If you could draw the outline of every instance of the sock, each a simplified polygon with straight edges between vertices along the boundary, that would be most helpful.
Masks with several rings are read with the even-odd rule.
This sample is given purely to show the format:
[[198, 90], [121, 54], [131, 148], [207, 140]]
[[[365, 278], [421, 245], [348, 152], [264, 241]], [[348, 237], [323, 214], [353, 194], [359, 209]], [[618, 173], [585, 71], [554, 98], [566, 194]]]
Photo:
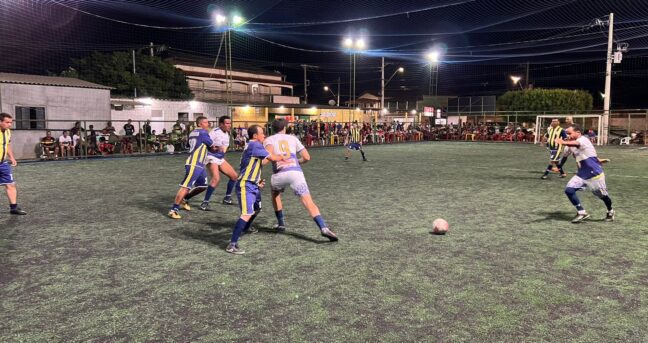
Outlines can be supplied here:
[[607, 208], [608, 212], [612, 210], [612, 201], [610, 197], [606, 195], [606, 196], [600, 198], [602, 199], [605, 204]]
[[564, 171], [564, 169], [563, 171], [562, 165], [559, 165], [559, 167], [558, 165], [559, 171], [561, 175], [566, 173]]
[[175, 204], [175, 202], [172, 207], [172, 210], [177, 211], [178, 211], [180, 206], [179, 204]]
[[210, 186], [207, 187], [206, 193], [204, 198], [204, 202], [209, 202], [210, 199], [213, 192], [214, 192], [215, 188], [210, 185]]
[[549, 164], [547, 167], [546, 171], [544, 172], [547, 174], [552, 171], [553, 167], [553, 164]]
[[10, 209], [13, 210], [17, 209], [18, 206], [17, 203], [15, 204], [10, 204]]
[[366, 159], [365, 156], [365, 155], [364, 151], [360, 150], [363, 160]]
[[321, 231], [322, 227], [323, 228], [327, 227], [321, 215], [318, 215], [313, 218], [316, 223]]
[[228, 198], [231, 197], [232, 192], [236, 184], [236, 181], [230, 180], [229, 182], [228, 180], [227, 188], [225, 196], [226, 197]]
[[278, 223], [279, 226], [285, 226], [285, 224], [283, 212], [282, 210], [277, 210], [279, 211], [275, 211], [275, 213]]
[[244, 230], [247, 224], [247, 222], [240, 218], [239, 218], [235, 225], [230, 242], [234, 244], [236, 244], [237, 243], [240, 236]]
[[580, 201], [576, 194], [577, 189], [569, 187], [565, 189], [565, 193], [573, 205], [575, 206], [579, 213], [583, 212], [585, 211], [583, 207], [580, 203]]
[[253, 222], [257, 215], [258, 214], [253, 214], [246, 224], [243, 231], [246, 232], [249, 230]]

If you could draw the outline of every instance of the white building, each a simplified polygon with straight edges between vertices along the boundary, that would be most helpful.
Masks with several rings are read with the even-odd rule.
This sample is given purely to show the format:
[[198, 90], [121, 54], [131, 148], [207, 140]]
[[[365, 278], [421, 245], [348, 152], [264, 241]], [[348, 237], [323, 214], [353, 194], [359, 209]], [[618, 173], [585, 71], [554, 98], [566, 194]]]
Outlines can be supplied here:
[[45, 136], [45, 130], [53, 130], [55, 136], [59, 136], [62, 130], [70, 129], [73, 125], [75, 120], [90, 120], [104, 122], [110, 119], [110, 87], [104, 86], [73, 78], [4, 73], [0, 73], [0, 110], [14, 116], [13, 149], [17, 159], [34, 158], [40, 153], [39, 146], [40, 138]]

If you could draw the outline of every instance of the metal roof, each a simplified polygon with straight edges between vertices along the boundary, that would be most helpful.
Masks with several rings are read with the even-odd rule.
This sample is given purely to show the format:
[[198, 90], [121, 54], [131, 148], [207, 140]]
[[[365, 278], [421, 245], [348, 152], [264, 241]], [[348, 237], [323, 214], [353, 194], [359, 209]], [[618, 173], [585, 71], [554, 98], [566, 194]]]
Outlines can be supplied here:
[[0, 83], [18, 84], [39, 85], [65, 87], [88, 88], [109, 90], [113, 88], [74, 78], [48, 76], [24, 74], [4, 73], [0, 73]]

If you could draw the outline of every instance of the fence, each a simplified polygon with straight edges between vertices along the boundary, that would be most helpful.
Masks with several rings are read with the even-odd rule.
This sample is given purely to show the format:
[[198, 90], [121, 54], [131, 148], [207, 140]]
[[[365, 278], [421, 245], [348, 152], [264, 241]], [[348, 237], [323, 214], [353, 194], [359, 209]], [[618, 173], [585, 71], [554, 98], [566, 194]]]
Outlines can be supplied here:
[[[14, 129], [12, 146], [17, 159], [80, 158], [115, 155], [137, 155], [163, 153], [176, 153], [186, 151], [187, 136], [194, 123], [166, 121], [131, 121], [132, 128], [126, 126], [127, 121], [117, 120], [110, 123], [98, 120], [30, 120], [21, 122], [20, 127], [29, 127], [35, 129]], [[381, 122], [335, 122], [320, 120], [303, 120], [290, 123], [291, 131], [308, 147], [342, 145], [348, 134], [349, 128], [354, 124], [361, 128], [364, 144], [381, 144], [428, 140], [534, 142], [536, 115], [524, 113], [481, 113], [477, 115], [468, 115], [448, 118], [449, 125], [434, 125], [434, 118], [423, 118], [422, 122], [385, 121]], [[648, 111], [613, 112], [609, 121], [609, 144], [648, 144], [645, 138], [648, 133]], [[268, 135], [272, 134], [269, 124], [264, 122], [238, 121], [234, 120], [232, 124], [230, 149], [243, 149], [247, 135], [247, 127], [253, 124], [263, 125]], [[69, 132], [74, 149], [63, 146], [58, 141], [64, 130]], [[42, 143], [47, 131], [51, 131], [54, 142], [49, 149]], [[577, 117], [576, 122], [588, 129], [587, 125], [594, 125], [592, 121], [580, 123]]]

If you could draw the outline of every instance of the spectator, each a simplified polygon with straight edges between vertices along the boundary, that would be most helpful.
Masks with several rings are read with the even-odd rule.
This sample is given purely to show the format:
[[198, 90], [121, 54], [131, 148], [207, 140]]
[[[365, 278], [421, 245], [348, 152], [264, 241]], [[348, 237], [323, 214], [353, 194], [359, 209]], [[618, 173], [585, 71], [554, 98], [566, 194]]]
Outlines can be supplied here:
[[96, 132], [93, 125], [89, 125], [88, 144], [88, 154], [90, 155], [94, 155], [98, 153], [97, 136]]
[[52, 135], [51, 131], [48, 130], [45, 137], [42, 138], [40, 143], [42, 150], [42, 154], [41, 158], [46, 158], [51, 161], [53, 153], [54, 159], [58, 159], [58, 148], [56, 140]]
[[156, 132], [156, 130], [153, 130], [151, 134], [147, 138], [147, 145], [151, 150], [147, 152], [155, 152], [159, 151], [159, 148], [160, 144], [157, 137]]
[[128, 119], [127, 123], [123, 126], [124, 131], [124, 135], [121, 140], [122, 146], [122, 153], [127, 154], [132, 154], [133, 152], [133, 141], [134, 137], [133, 137], [135, 130], [134, 125], [132, 125], [132, 120]]
[[108, 139], [107, 140], [106, 136], [110, 137], [107, 135], [102, 134], [99, 138], [99, 150], [104, 156], [106, 155], [113, 154], [114, 150], [114, 145], [110, 143]]
[[70, 131], [70, 135], [74, 136], [75, 134], [80, 133], [83, 131], [84, 131], [81, 125], [80, 121], [76, 121], [78, 122], [75, 122], [74, 126]]
[[103, 129], [106, 131], [110, 134], [115, 133], [116, 130], [114, 126], [113, 126], [111, 121], [108, 121], [105, 128]]
[[62, 158], [69, 158], [70, 156], [74, 157], [74, 153], [72, 141], [72, 137], [70, 137], [67, 130], [65, 130], [62, 135], [58, 138], [59, 148], [61, 155]]
[[83, 135], [80, 131], [75, 133], [72, 137], [72, 149], [74, 153], [74, 155], [79, 156], [83, 155], [84, 148], [86, 144], [85, 143], [85, 138], [84, 140]]
[[169, 134], [168, 134], [166, 129], [163, 129], [162, 133], [158, 136], [158, 140], [160, 144], [160, 149], [163, 151], [171, 150], [175, 150], [174, 148], [170, 149], [168, 149], [169, 141]]

